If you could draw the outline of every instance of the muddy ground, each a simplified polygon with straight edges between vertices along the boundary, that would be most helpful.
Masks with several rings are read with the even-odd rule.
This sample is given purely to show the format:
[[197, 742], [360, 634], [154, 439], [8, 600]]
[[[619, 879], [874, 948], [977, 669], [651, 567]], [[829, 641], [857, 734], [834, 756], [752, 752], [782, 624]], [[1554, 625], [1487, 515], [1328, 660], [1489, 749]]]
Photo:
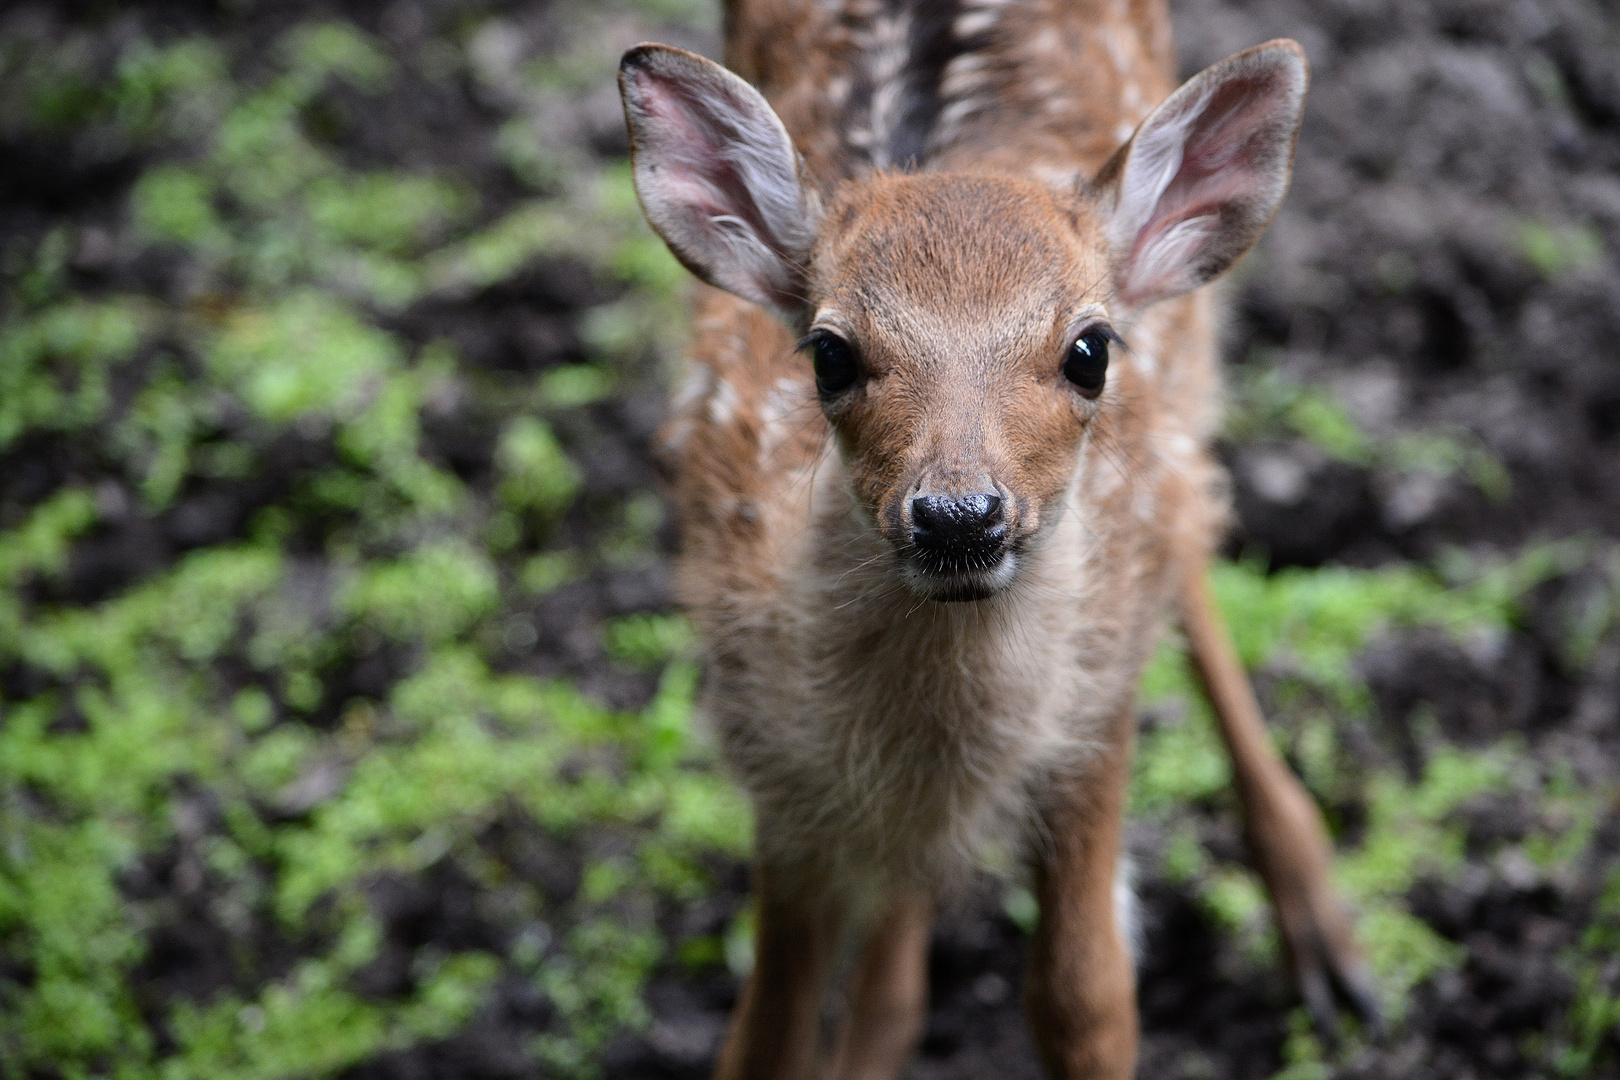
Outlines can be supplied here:
[[[1271, 568], [1434, 566], [1461, 550], [1477, 561], [1508, 560], [1540, 543], [1575, 538], [1573, 553], [1529, 592], [1511, 632], [1482, 649], [1426, 628], [1381, 634], [1356, 661], [1377, 713], [1358, 752], [1416, 779], [1437, 746], [1482, 749], [1514, 735], [1531, 768], [1562, 775], [1601, 802], [1584, 847], [1553, 873], [1502, 856], [1543, 813], [1522, 791], [1468, 801], [1463, 865], [1413, 884], [1404, 903], [1462, 958], [1412, 989], [1399, 1022], [1376, 1044], [1356, 1037], [1325, 1065], [1289, 1048], [1302, 1034], [1296, 1000], [1276, 967], [1249, 959], [1190, 887], [1162, 872], [1163, 821], [1133, 828], [1146, 930], [1141, 969], [1142, 1077], [1235, 1080], [1276, 1076], [1456, 1080], [1566, 1075], [1616, 1076], [1613, 995], [1620, 982], [1616, 959], [1575, 965], [1620, 850], [1620, 650], [1613, 557], [1620, 535], [1620, 12], [1593, 0], [1506, 3], [1481, 0], [1178, 0], [1172, 6], [1184, 73], [1266, 38], [1292, 36], [1307, 48], [1314, 76], [1291, 196], [1264, 243], [1230, 283], [1225, 343], [1240, 423], [1221, 447], [1234, 479], [1235, 525], [1227, 551]], [[525, 59], [612, 53], [577, 41], [580, 22], [565, 5], [154, 3], [128, 8], [33, 5], [0, 16], [9, 40], [64, 40], [74, 34], [111, 53], [132, 36], [210, 35], [229, 45], [235, 78], [253, 78], [256, 45], [303, 18], [344, 17], [403, 55], [427, 56], [441, 40], [468, 57], [445, 78], [407, 77], [385, 101], [337, 91], [306, 119], [348, 164], [455, 174], [478, 192], [486, 219], [558, 180], [524, 175], [496, 138], [514, 116], [544, 127], [560, 168], [611, 169], [625, 154], [610, 69], [577, 71], [537, 107], [519, 74]], [[171, 504], [152, 512], [120, 502], [121, 467], [93, 442], [39, 427], [0, 452], [0, 524], [10, 527], [55, 490], [82, 483], [107, 504], [102, 525], [75, 543], [67, 572], [33, 588], [31, 605], [96, 605], [162, 572], [184, 554], [246, 537], [259, 510], [293, 500], [297, 478], [335, 460], [330, 438], [294, 427], [257, 445], [260, 464], [248, 477], [188, 481]], [[0, 152], [0, 236], [16, 247], [70, 223], [69, 288], [88, 296], [131, 290], [172, 306], [208, 304], [183, 253], [123, 246], [130, 186], [162, 151], [118, 151], [75, 129], [47, 137], [12, 127]], [[495, 283], [434, 293], [376, 315], [376, 323], [411, 346], [449, 340], [466, 371], [511, 386], [592, 357], [585, 315], [624, 294], [574, 259], [542, 256]], [[1025, 938], [999, 884], [985, 883], [946, 911], [931, 947], [931, 1015], [913, 1078], [1039, 1077], [1018, 1001]], [[676, 541], [666, 518], [640, 538], [648, 557], [601, 567], [534, 598], [507, 598], [497, 668], [573, 680], [594, 701], [640, 709], [655, 693], [657, 674], [611, 661], [600, 644], [603, 620], [670, 609], [665, 562]], [[623, 530], [619, 507], [657, 486], [646, 448], [663, 412], [657, 349], [630, 359], [613, 393], [552, 420], [586, 490], [543, 542], [586, 550]], [[413, 876], [379, 877], [369, 894], [385, 930], [384, 947], [358, 979], [361, 994], [399, 994], [411, 956], [424, 948], [512, 951], [518, 930], [483, 908], [483, 888], [448, 860]], [[608, 1040], [598, 1062], [607, 1080], [704, 1077], [738, 987], [726, 964], [676, 962], [671, 952], [645, 984], [649, 1023]], [[551, 1073], [521, 1048], [557, 1014], [530, 981], [503, 974], [462, 1031], [346, 1065], [350, 1078], [531, 1077]], [[167, 904], [136, 978], [146, 1016], [159, 1017], [170, 998], [203, 999], [232, 980], [217, 973], [235, 946], [210, 920], [207, 887], [185, 889], [179, 855], [125, 876], [123, 890]], [[420, 453], [479, 493], [495, 487], [498, 414], [480, 397], [448, 395], [424, 405]], [[715, 854], [707, 896], [658, 907], [657, 926], [669, 942], [722, 938], [746, 903], [747, 867]], [[376, 645], [333, 662], [314, 724], [331, 729], [347, 700], [382, 696], [416, 661], [409, 648]], [[501, 823], [478, 841], [522, 877], [565, 897], [577, 890], [581, 852], [533, 841], [526, 825]], [[716, 52], [712, 15], [670, 17], [649, 5], [588, 26], [624, 44], [649, 35]], [[1289, 410], [1304, 387], [1336, 403], [1361, 434], [1347, 443]], [[1200, 817], [1200, 836], [1219, 861], [1242, 862], [1236, 822], [1219, 805]], [[294, 526], [286, 549], [318, 568], [333, 526], [316, 518]], [[52, 684], [25, 664], [4, 668], [0, 698], [27, 701]], [[276, 975], [305, 944], [264, 930], [262, 972]], [[1354, 797], [1330, 809], [1347, 845], [1365, 810]], [[278, 812], [294, 822], [323, 797], [317, 782], [307, 803]], [[1262, 698], [1281, 713], [1275, 679], [1262, 672]], [[250, 438], [226, 421], [221, 439]]]

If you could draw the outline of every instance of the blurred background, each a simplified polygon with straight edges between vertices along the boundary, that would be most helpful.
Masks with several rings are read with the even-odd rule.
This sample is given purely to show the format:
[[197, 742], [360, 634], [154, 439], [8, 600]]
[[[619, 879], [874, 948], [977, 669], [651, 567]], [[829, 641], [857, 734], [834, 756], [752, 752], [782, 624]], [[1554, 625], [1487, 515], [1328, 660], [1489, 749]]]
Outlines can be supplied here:
[[[687, 280], [638, 215], [612, 76], [620, 49], [647, 38], [717, 53], [718, 11], [706, 0], [6, 3], [0, 13], [0, 1077], [24, 1079], [539, 1078], [622, 1080], [705, 1077], [748, 955], [748, 809], [720, 774], [690, 705], [699, 670], [667, 580], [674, 530], [646, 451], [685, 340]], [[1315, 68], [1293, 191], [1279, 221], [1227, 286], [1230, 414], [1220, 450], [1234, 477], [1237, 522], [1217, 584], [1282, 746], [1328, 814], [1394, 1028], [1384, 1042], [1320, 1043], [1285, 983], [1263, 893], [1245, 862], [1224, 757], [1171, 639], [1145, 685], [1130, 834], [1146, 911], [1143, 1075], [1170, 1080], [1620, 1076], [1620, 278], [1620, 11], [1599, 0], [1174, 0], [1184, 73], [1274, 35], [1301, 40]], [[913, 1078], [1038, 1077], [1017, 987], [1034, 904], [1015, 868], [1001, 868], [947, 911], [932, 946], [934, 1014]]]

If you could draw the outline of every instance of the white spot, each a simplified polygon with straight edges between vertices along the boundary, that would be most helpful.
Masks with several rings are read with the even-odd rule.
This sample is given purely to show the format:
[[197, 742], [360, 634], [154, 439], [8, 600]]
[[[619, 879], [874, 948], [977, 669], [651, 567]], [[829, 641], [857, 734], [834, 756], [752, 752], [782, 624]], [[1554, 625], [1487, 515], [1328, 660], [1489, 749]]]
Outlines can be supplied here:
[[717, 380], [708, 401], [708, 414], [713, 423], [724, 426], [731, 423], [736, 415], [737, 408], [740, 403], [740, 397], [734, 386], [728, 381], [722, 378]]
[[1138, 519], [1145, 522], [1151, 520], [1156, 512], [1157, 502], [1153, 485], [1144, 483], [1137, 486], [1132, 501], [1132, 508], [1135, 515]]
[[671, 403], [671, 412], [677, 415], [688, 413], [695, 409], [698, 403], [708, 397], [713, 388], [714, 376], [712, 369], [705, 366], [693, 366]]
[[951, 98], [961, 98], [979, 91], [989, 79], [986, 57], [971, 53], [964, 53], [954, 58], [947, 64], [941, 79], [940, 90], [943, 96]]
[[1117, 31], [1110, 27], [1105, 27], [1100, 32], [1099, 36], [1113, 64], [1118, 72], [1123, 75], [1130, 72], [1130, 57]]
[[999, 11], [992, 9], [969, 10], [958, 16], [952, 29], [958, 38], [967, 38], [975, 36], [989, 29], [999, 18]]
[[1194, 440], [1184, 433], [1175, 433], [1167, 441], [1170, 452], [1180, 457], [1189, 457], [1195, 454], [1197, 446]]
[[1135, 130], [1135, 125], [1127, 121], [1122, 121], [1116, 126], [1114, 134], [1116, 141], [1122, 144], [1130, 139]]
[[929, 139], [929, 149], [933, 151], [949, 145], [956, 135], [956, 129], [969, 118], [987, 106], [988, 100], [972, 97], [951, 102], [942, 109], [934, 131]]
[[759, 456], [762, 465], [789, 434], [789, 419], [805, 400], [800, 384], [785, 378], [778, 380], [764, 398], [761, 408], [761, 431], [759, 443]]
[[1062, 190], [1072, 188], [1079, 184], [1081, 177], [1078, 169], [1048, 162], [1037, 161], [1030, 164], [1027, 168], [1029, 175], [1053, 188]]

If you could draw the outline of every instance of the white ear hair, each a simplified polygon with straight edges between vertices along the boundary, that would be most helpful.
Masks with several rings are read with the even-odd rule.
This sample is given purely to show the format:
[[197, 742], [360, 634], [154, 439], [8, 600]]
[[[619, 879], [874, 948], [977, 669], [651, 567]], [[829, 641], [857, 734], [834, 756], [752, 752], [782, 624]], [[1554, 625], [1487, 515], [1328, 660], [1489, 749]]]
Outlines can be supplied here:
[[1259, 238], [1286, 194], [1308, 77], [1304, 52], [1291, 40], [1279, 39], [1236, 54], [1190, 79], [1151, 114], [1093, 182], [1093, 190], [1113, 204], [1108, 229], [1116, 264], [1116, 290], [1124, 304], [1138, 306], [1194, 288], [1220, 275]]
[[804, 313], [803, 274], [814, 236], [818, 204], [800, 174], [800, 160], [783, 125], [761, 95], [743, 79], [701, 56], [665, 45], [643, 44], [628, 51], [621, 62], [619, 80], [630, 137], [634, 182], [647, 219], [682, 263], [708, 283], [768, 307], [792, 324]]

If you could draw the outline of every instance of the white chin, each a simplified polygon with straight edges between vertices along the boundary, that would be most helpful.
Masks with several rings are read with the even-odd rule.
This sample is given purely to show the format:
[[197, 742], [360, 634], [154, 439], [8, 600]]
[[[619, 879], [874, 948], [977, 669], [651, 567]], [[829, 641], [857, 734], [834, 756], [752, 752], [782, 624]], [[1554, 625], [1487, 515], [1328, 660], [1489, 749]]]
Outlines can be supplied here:
[[1016, 575], [1018, 556], [1009, 550], [994, 567], [947, 574], [927, 571], [908, 560], [902, 563], [902, 578], [910, 589], [923, 598], [944, 602], [964, 602], [982, 600], [999, 593], [1010, 585]]

